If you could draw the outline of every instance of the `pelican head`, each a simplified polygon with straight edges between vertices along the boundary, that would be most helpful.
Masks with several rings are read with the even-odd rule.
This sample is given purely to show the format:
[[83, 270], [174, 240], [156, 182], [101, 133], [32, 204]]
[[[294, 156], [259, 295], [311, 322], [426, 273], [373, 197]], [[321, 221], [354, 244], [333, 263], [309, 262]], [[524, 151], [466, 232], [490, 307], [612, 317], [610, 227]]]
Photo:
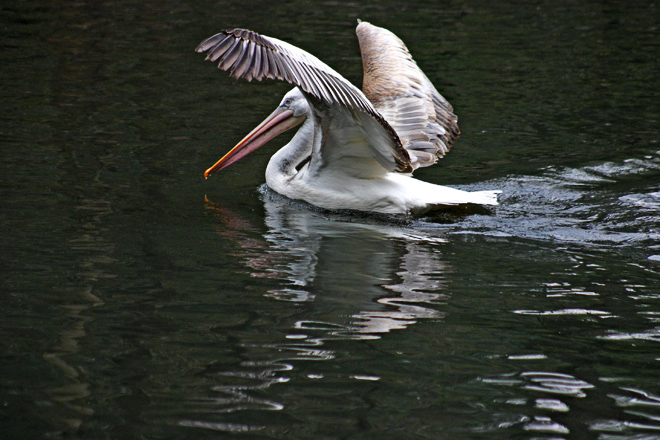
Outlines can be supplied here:
[[296, 87], [285, 95], [277, 109], [272, 113], [260, 124], [255, 128], [226, 154], [211, 167], [204, 172], [204, 177], [207, 178], [212, 174], [228, 166], [253, 152], [280, 134], [300, 124], [304, 121], [311, 110], [307, 100], [299, 89]]
[[308, 101], [298, 87], [294, 87], [293, 89], [288, 92], [283, 98], [278, 108], [286, 108], [294, 112], [293, 115], [295, 117], [300, 117], [302, 116], [306, 118], [310, 111], [310, 107]]

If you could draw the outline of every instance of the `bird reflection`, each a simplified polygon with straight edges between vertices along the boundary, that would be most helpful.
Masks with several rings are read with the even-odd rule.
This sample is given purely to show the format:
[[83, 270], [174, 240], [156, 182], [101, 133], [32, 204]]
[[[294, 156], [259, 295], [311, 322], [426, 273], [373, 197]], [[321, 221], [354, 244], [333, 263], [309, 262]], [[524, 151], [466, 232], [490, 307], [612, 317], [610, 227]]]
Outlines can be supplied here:
[[[252, 278], [269, 278], [271, 288], [263, 293], [266, 298], [301, 306], [284, 332], [275, 330], [267, 336], [260, 334], [256, 340], [242, 336], [239, 343], [242, 361], [218, 369], [217, 363], [212, 369], [216, 384], [211, 390], [211, 396], [197, 397], [189, 402], [199, 408], [198, 417], [180, 419], [178, 425], [220, 431], [247, 431], [269, 429], [268, 427], [237, 424], [229, 414], [244, 410], [279, 411], [286, 408], [286, 403], [279, 402], [273, 393], [263, 393], [274, 384], [285, 384], [291, 381], [297, 364], [302, 361], [336, 361], [340, 355], [328, 342], [342, 340], [376, 340], [391, 331], [404, 329], [424, 319], [440, 319], [445, 315], [441, 308], [449, 298], [443, 276], [449, 268], [440, 258], [438, 243], [445, 240], [410, 225], [372, 217], [356, 217], [350, 214], [331, 213], [298, 204], [264, 189], [262, 193], [265, 209], [265, 233], [262, 225], [255, 225], [225, 207], [207, 200], [206, 208], [217, 220], [218, 234], [234, 242], [237, 256], [244, 262]], [[379, 380], [374, 375], [358, 373], [349, 376], [356, 380]], [[307, 379], [322, 380], [324, 373], [307, 373]], [[209, 411], [216, 415], [209, 418]]]
[[207, 200], [207, 207], [223, 220], [222, 236], [237, 240], [241, 255], [251, 271], [251, 277], [266, 277], [279, 280], [278, 286], [267, 291], [265, 296], [279, 301], [313, 302], [313, 319], [294, 323], [294, 327], [299, 329], [322, 323], [327, 327], [327, 336], [359, 339], [376, 337], [380, 334], [407, 327], [420, 319], [439, 318], [444, 314], [436, 308], [447, 300], [443, 278], [448, 266], [439, 257], [438, 248], [428, 243], [442, 243], [443, 239], [411, 227], [372, 217], [356, 217], [350, 214], [335, 214], [300, 205], [263, 188], [262, 192], [266, 215], [265, 220], [267, 231], [261, 240], [250, 238], [246, 232], [258, 230], [223, 207]]

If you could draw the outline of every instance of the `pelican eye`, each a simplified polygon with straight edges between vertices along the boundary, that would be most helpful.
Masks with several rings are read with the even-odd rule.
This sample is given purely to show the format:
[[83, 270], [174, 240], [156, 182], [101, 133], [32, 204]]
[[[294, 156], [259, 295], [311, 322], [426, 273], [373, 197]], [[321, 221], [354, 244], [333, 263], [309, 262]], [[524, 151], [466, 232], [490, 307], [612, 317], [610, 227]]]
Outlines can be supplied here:
[[292, 98], [286, 98], [282, 104], [282, 107], [288, 107], [292, 104], [293, 100]]

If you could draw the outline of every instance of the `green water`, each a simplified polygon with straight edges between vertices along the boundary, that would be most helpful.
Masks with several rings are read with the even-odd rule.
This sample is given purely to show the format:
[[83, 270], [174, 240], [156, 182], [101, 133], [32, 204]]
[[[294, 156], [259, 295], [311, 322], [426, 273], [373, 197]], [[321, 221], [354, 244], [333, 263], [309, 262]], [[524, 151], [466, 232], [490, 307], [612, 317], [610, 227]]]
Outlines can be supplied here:
[[[0, 430], [2, 438], [151, 439], [660, 439], [660, 65], [660, 6], [651, 2], [335, 2], [50, 2], [22, 1], [0, 6], [0, 181], [1, 209]], [[415, 173], [422, 180], [469, 189], [502, 189], [501, 206], [490, 214], [393, 220], [320, 211], [284, 199], [263, 188], [265, 163], [286, 136], [205, 181], [201, 173], [275, 108], [288, 84], [236, 82], [192, 51], [199, 42], [223, 28], [241, 26], [288, 41], [313, 53], [359, 86], [362, 69], [354, 29], [356, 17], [390, 29], [405, 41], [420, 66], [456, 109], [462, 133], [457, 145], [438, 165]]]

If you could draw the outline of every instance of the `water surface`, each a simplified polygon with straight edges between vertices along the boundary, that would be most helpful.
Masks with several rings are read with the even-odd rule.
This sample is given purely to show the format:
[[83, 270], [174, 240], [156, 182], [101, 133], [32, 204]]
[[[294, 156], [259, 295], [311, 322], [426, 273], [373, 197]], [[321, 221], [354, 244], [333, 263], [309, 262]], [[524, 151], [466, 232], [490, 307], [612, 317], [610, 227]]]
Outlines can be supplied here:
[[[0, 95], [2, 282], [0, 333], [0, 424], [6, 438], [277, 439], [359, 438], [400, 439], [660, 439], [660, 253], [659, 6], [646, 2], [422, 2], [362, 4], [338, 2], [258, 2], [250, 9], [238, 2], [79, 2], [74, 4], [28, 1], [2, 7]], [[283, 39], [314, 53], [359, 86], [362, 71], [354, 31], [356, 17], [393, 30], [407, 43], [418, 63], [456, 109], [463, 134], [453, 151], [436, 166], [417, 172], [423, 180], [474, 190], [502, 189], [500, 208], [468, 215], [453, 213], [417, 218], [388, 218], [327, 212], [285, 199], [263, 188], [265, 164], [286, 136], [205, 182], [201, 173], [275, 107], [289, 85], [236, 82], [192, 51], [199, 41], [226, 27], [243, 26]]]

